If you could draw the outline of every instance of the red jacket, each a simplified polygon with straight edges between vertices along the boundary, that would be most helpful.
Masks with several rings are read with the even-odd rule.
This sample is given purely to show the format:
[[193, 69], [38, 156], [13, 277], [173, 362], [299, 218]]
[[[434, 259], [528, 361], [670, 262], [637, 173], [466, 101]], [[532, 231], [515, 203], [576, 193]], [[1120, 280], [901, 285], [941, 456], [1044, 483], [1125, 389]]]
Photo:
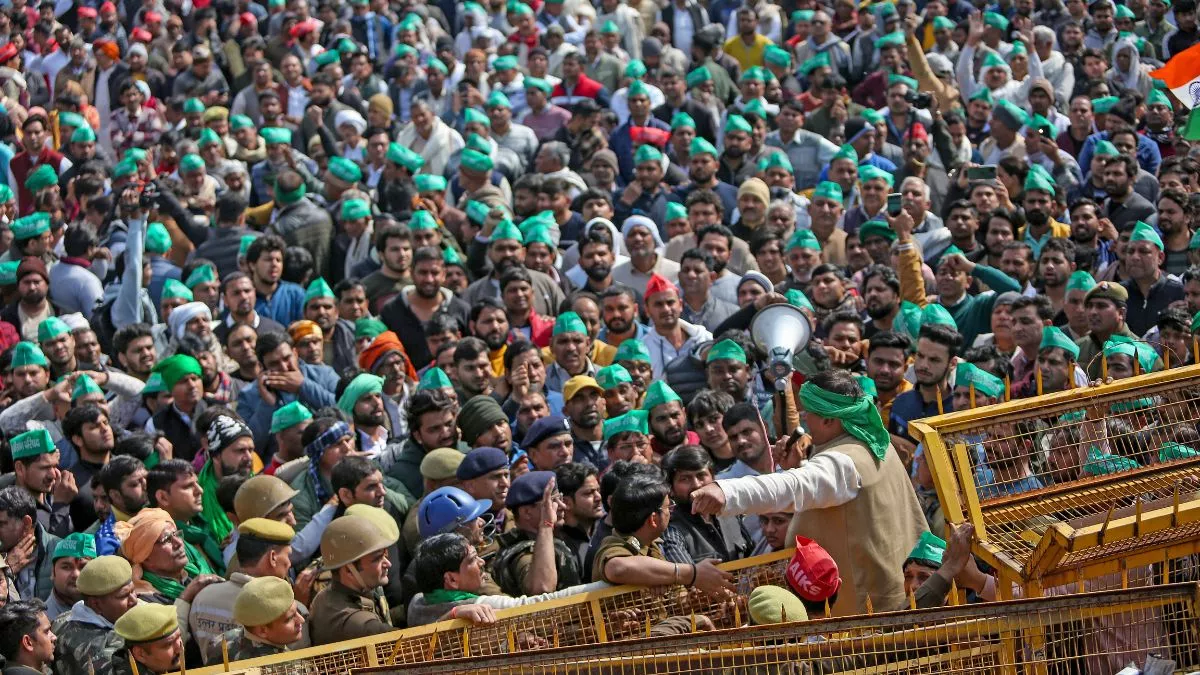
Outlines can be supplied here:
[[595, 99], [603, 88], [603, 85], [597, 81], [590, 78], [583, 74], [580, 74], [578, 82], [572, 91], [568, 92], [564, 85], [565, 81], [561, 82], [555, 86], [552, 92], [551, 98], [566, 97], [583, 97]]
[[35, 164], [28, 152], [23, 151], [14, 156], [10, 162], [9, 168], [17, 184], [10, 187], [16, 190], [18, 196], [19, 216], [25, 216], [33, 213], [35, 205], [33, 195], [25, 186], [26, 180], [35, 167], [44, 163], [49, 163], [55, 170], [56, 174], [59, 172], [64, 155], [47, 148], [43, 148]]
[[544, 317], [532, 311], [529, 318], [530, 336], [530, 341], [540, 348], [545, 348], [549, 346], [555, 321], [553, 318]]

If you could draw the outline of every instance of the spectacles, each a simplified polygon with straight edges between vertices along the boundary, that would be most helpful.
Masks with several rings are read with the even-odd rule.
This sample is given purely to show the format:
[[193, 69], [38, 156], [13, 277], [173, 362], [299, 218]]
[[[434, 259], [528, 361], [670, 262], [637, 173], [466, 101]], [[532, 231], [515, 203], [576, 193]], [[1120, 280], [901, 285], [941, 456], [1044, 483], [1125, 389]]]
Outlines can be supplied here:
[[178, 529], [173, 531], [166, 531], [160, 536], [156, 543], [159, 545], [166, 545], [175, 540], [179, 540], [181, 537], [181, 533]]

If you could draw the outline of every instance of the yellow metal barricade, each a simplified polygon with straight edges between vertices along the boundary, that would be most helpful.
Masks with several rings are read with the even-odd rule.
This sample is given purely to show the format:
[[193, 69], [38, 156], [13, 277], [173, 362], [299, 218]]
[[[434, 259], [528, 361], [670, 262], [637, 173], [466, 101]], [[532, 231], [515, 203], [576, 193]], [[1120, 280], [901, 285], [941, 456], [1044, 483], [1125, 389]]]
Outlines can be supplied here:
[[1197, 643], [1197, 586], [1192, 583], [971, 605], [715, 631], [610, 644], [430, 663], [417, 666], [366, 668], [356, 672], [473, 675], [540, 674], [710, 674], [901, 673], [1018, 674], [1080, 673], [1112, 675], [1131, 662], [1141, 666], [1150, 655], [1175, 661], [1175, 672], [1190, 672], [1200, 665], [1200, 650]]
[[1193, 565], [1189, 558], [1200, 550], [1200, 366], [1189, 366], [1114, 382], [933, 417], [910, 423], [910, 433], [924, 445], [923, 458], [931, 471], [945, 520], [949, 523], [974, 522], [979, 539], [975, 553], [998, 570], [1004, 595], [1016, 588], [1027, 596], [1070, 590], [1088, 590], [1173, 581], [1176, 567]]

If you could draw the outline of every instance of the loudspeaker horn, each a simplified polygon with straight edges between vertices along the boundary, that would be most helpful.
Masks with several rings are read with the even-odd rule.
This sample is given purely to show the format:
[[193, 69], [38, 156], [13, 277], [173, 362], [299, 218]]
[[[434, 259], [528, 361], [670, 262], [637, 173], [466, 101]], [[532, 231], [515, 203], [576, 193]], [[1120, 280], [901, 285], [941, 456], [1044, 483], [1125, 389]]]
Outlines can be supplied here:
[[767, 355], [768, 367], [775, 382], [776, 388], [781, 391], [788, 385], [788, 378], [794, 369], [793, 357], [807, 346], [812, 335], [812, 327], [806, 315], [799, 309], [789, 304], [771, 304], [757, 312], [750, 322], [750, 334], [756, 346]]

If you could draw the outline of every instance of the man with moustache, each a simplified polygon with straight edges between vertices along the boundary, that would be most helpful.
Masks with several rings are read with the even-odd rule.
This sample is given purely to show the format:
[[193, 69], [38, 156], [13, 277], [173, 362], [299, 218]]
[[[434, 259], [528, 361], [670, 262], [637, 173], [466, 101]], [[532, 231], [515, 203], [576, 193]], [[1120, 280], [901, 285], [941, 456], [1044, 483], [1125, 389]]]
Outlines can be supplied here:
[[425, 326], [434, 315], [440, 312], [446, 313], [458, 320], [460, 326], [467, 326], [470, 306], [445, 287], [445, 262], [440, 251], [432, 247], [424, 247], [413, 253], [412, 272], [413, 285], [405, 287], [383, 307], [378, 317], [398, 336], [415, 368], [422, 368], [433, 360], [425, 336]]

